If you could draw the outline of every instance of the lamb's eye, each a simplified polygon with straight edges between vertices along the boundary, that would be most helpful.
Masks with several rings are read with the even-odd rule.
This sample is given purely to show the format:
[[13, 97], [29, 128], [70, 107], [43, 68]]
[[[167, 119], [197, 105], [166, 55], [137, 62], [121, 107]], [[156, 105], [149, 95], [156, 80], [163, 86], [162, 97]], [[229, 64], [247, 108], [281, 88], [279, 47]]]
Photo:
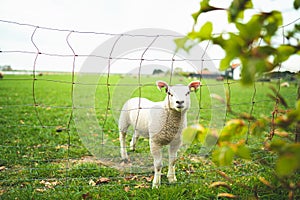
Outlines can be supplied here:
[[186, 94], [187, 97], [190, 93], [190, 92], [189, 90]]

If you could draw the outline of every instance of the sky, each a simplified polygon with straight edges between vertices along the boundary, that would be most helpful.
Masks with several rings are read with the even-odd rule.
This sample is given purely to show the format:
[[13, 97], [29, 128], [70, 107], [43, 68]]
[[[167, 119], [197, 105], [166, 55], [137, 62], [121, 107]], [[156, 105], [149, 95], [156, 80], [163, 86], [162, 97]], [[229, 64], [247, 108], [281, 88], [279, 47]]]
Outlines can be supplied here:
[[[119, 34], [137, 29], [147, 28], [164, 29], [170, 30], [181, 34], [185, 34], [191, 30], [193, 23], [191, 15], [199, 9], [199, 0], [106, 0], [90, 0], [86, 1], [72, 0], [28, 0], [24, 1], [18, 0], [1, 0], [0, 13], [0, 20], [29, 24], [36, 26], [81, 31]], [[0, 51], [23, 51], [36, 52], [36, 49], [31, 41], [31, 37], [35, 28], [28, 26], [21, 26], [0, 21]], [[40, 51], [55, 54], [73, 54], [66, 41], [68, 32], [62, 32], [38, 29], [34, 36], [34, 41]], [[254, 0], [255, 9], [247, 14], [252, 14], [257, 11], [262, 11], [279, 10], [283, 13], [285, 25], [299, 18], [299, 11], [295, 11], [292, 6], [293, 0]], [[69, 41], [77, 54], [84, 54], [89, 55], [100, 45], [114, 36], [107, 35], [81, 34], [74, 34], [70, 36]], [[62, 71], [68, 71], [72, 70], [73, 57], [67, 57], [45, 56], [43, 55], [38, 57], [37, 70]], [[34, 62], [35, 54], [21, 53], [0, 53], [0, 65], [11, 65], [13, 69], [23, 70], [24, 69], [31, 70]], [[225, 11], [219, 11], [212, 14], [205, 14], [199, 18], [199, 26], [210, 20], [214, 23], [214, 32], [217, 33], [228, 30], [234, 30], [233, 25], [228, 25]], [[214, 63], [218, 67], [218, 60], [222, 58], [225, 54], [218, 48], [213, 46], [208, 49], [207, 53], [210, 58], [215, 60]], [[283, 65], [288, 69], [296, 71], [300, 69], [299, 62], [299, 56], [295, 56]], [[227, 0], [211, 0], [212, 3], [219, 7], [228, 7], [231, 1]], [[85, 58], [77, 58], [77, 71], [84, 62]], [[204, 49], [206, 44], [202, 44]]]

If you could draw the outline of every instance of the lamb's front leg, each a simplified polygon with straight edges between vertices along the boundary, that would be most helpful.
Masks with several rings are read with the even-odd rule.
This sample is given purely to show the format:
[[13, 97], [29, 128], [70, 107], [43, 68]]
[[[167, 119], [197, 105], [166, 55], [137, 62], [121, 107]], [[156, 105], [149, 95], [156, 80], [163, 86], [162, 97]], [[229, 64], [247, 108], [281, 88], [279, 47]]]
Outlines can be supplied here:
[[128, 162], [128, 156], [126, 148], [126, 132], [124, 132], [120, 131], [119, 134], [120, 146], [120, 150], [121, 156], [123, 160], [123, 161]]
[[154, 143], [150, 141], [151, 154], [152, 154], [154, 161], [154, 177], [152, 185], [152, 188], [158, 188], [160, 186], [161, 182], [161, 177], [162, 163], [162, 159], [161, 146], [157, 145]]
[[172, 183], [177, 181], [177, 179], [175, 173], [175, 163], [177, 159], [177, 152], [179, 148], [181, 143], [179, 139], [178, 141], [174, 140], [170, 145], [169, 150], [169, 164], [167, 178], [168, 176], [169, 183]]

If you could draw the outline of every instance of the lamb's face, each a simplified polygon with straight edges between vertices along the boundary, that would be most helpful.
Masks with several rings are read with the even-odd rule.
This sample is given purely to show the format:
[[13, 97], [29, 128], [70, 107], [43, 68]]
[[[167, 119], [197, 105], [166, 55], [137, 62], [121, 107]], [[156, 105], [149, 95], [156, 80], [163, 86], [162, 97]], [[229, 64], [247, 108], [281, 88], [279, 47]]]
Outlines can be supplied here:
[[166, 98], [168, 99], [169, 107], [170, 108], [180, 112], [188, 110], [190, 107], [190, 90], [188, 86], [180, 85], [174, 85], [176, 86], [169, 87], [167, 90], [167, 96]]
[[190, 107], [190, 92], [195, 91], [200, 87], [200, 81], [193, 81], [187, 86], [182, 85], [168, 86], [168, 84], [166, 82], [162, 81], [158, 81], [156, 82], [158, 89], [160, 89], [165, 88], [166, 90], [167, 95], [166, 98], [168, 102], [168, 107], [177, 111], [185, 111], [189, 109]]

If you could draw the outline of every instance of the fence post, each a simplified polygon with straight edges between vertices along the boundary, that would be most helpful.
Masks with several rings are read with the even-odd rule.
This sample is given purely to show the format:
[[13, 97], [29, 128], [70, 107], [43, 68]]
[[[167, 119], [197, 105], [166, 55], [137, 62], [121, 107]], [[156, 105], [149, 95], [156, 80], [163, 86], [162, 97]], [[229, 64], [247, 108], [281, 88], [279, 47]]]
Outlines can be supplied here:
[[[295, 140], [296, 144], [298, 142], [300, 142], [300, 122], [299, 120], [296, 124], [295, 135]], [[298, 82], [298, 90], [297, 94], [298, 93], [297, 97], [297, 101], [299, 101], [300, 99], [300, 79]]]

